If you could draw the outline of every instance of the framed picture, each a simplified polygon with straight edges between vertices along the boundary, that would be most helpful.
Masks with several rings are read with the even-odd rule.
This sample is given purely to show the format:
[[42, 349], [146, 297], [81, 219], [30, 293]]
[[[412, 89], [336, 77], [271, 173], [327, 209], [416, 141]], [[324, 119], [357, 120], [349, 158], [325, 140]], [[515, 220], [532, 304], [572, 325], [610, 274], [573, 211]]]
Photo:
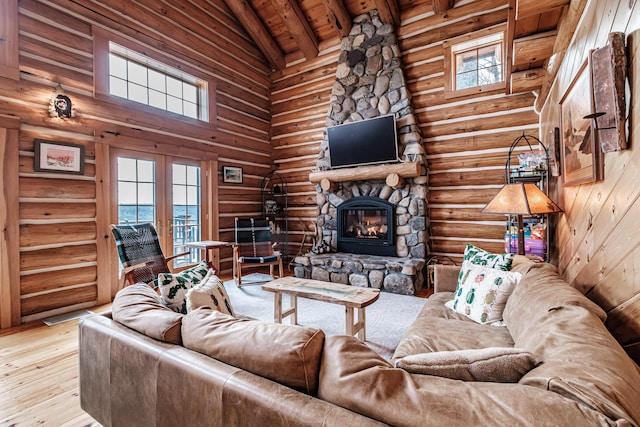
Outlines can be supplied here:
[[561, 138], [560, 145], [563, 179], [564, 186], [576, 185], [598, 180], [599, 160], [599, 148], [596, 144], [594, 132], [592, 130], [592, 119], [583, 117], [590, 115], [593, 110], [591, 83], [591, 76], [589, 70], [589, 64], [585, 61], [579, 70], [560, 101], [560, 108]]
[[241, 167], [227, 166], [223, 166], [222, 174], [224, 183], [234, 183], [241, 184], [243, 181], [243, 171]]
[[84, 174], [84, 166], [85, 148], [83, 145], [70, 143], [35, 139], [34, 144], [35, 161], [34, 166], [35, 171], [77, 174], [81, 175]]
[[549, 158], [549, 165], [551, 176], [560, 176], [560, 131], [559, 127], [554, 127], [548, 131], [548, 138], [547, 143]]

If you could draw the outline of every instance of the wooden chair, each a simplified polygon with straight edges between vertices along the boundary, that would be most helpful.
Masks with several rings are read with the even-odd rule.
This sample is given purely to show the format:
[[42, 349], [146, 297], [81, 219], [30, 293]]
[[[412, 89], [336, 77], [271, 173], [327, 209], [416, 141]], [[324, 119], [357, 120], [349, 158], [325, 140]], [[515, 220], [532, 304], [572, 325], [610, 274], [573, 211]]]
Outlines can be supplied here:
[[138, 223], [140, 224], [111, 225], [111, 230], [114, 237], [119, 258], [123, 268], [122, 275], [122, 281], [119, 288], [125, 287], [126, 283], [133, 284], [142, 282], [149, 284], [157, 278], [159, 273], [166, 273], [171, 272], [168, 263], [175, 258], [190, 254], [187, 252], [165, 257], [161, 248], [156, 230], [151, 223]]
[[283, 271], [282, 256], [280, 252], [273, 250], [273, 245], [271, 241], [271, 232], [269, 224], [267, 220], [259, 219], [242, 219], [236, 218], [235, 227], [235, 243], [233, 249], [233, 275], [235, 282], [239, 288], [242, 284], [242, 271], [243, 267], [258, 267], [269, 266], [271, 278], [275, 278], [274, 273], [274, 266], [279, 266], [279, 277], [283, 277]]

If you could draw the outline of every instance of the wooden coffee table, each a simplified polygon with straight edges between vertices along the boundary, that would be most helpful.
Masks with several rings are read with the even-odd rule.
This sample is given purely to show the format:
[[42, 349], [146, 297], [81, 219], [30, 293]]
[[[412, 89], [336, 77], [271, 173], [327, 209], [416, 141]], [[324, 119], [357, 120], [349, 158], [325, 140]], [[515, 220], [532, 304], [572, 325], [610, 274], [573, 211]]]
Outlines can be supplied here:
[[[300, 297], [342, 305], [346, 307], [346, 334], [352, 336], [356, 334], [360, 340], [366, 341], [366, 326], [365, 308], [379, 298], [380, 289], [358, 287], [315, 280], [292, 277], [283, 277], [267, 283], [262, 286], [262, 290], [274, 292], [274, 321], [281, 324], [283, 319], [291, 315], [291, 324], [297, 324], [297, 297]], [[282, 294], [290, 295], [290, 308], [282, 309]], [[354, 316], [354, 307], [357, 311], [357, 322]]]

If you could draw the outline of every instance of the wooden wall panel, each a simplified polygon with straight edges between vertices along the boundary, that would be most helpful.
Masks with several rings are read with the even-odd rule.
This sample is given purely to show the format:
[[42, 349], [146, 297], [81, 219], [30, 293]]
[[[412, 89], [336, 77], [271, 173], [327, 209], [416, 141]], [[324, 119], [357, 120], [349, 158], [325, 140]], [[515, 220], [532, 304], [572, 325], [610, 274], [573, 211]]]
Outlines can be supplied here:
[[[509, 2], [505, 0], [468, 1], [450, 10], [444, 15], [435, 15], [428, 9], [405, 7], [397, 34], [408, 85], [428, 156], [430, 186], [428, 195], [429, 209], [436, 214], [432, 217], [430, 256], [455, 257], [462, 253], [466, 241], [472, 241], [488, 249], [504, 250], [503, 238], [505, 230], [504, 216], [479, 214], [481, 209], [504, 183], [504, 168], [510, 143], [524, 132], [538, 136], [538, 117], [533, 108], [535, 97], [531, 92], [508, 96], [501, 94], [475, 96], [452, 100], [444, 99], [444, 54], [442, 42], [451, 37], [506, 22]], [[308, 182], [308, 172], [313, 170], [322, 140], [339, 51], [321, 52], [319, 58], [286, 69], [274, 76], [272, 96], [272, 140], [274, 162], [289, 181], [290, 188], [295, 188], [295, 194], [289, 199], [296, 215], [312, 228], [316, 213], [316, 188]], [[301, 226], [297, 236], [302, 242], [303, 230]]]
[[[19, 257], [19, 280], [0, 282], [0, 295], [15, 299], [20, 305], [11, 319], [4, 299], [0, 300], [0, 327], [6, 326], [108, 301], [115, 292], [117, 265], [109, 229], [110, 217], [109, 147], [120, 147], [200, 159], [218, 158], [220, 164], [244, 167], [244, 192], [238, 193], [238, 185], [223, 184], [219, 170], [211, 171], [219, 184], [213, 203], [225, 206], [222, 214], [232, 219], [237, 216], [252, 216], [260, 212], [260, 180], [272, 168], [270, 136], [270, 67], [222, 0], [194, 0], [178, 4], [148, 0], [118, 1], [17, 0], [18, 25], [19, 82], [0, 78], [0, 114], [20, 117], [18, 159], [12, 179], [19, 179], [19, 201], [13, 210], [18, 216], [14, 229]], [[108, 30], [117, 36], [136, 40], [146, 51], [167, 54], [177, 68], [199, 69], [215, 82], [214, 96], [216, 116], [213, 122], [196, 126], [128, 105], [124, 107], [94, 98], [94, 27]], [[85, 145], [85, 172], [83, 176], [35, 172], [33, 162], [35, 138], [78, 143]], [[59, 83], [75, 105], [75, 117], [64, 120], [48, 116], [48, 105], [51, 95]], [[218, 218], [210, 218], [205, 230], [210, 230], [210, 238], [219, 238]], [[220, 220], [227, 228], [219, 237], [233, 240], [233, 225]], [[231, 272], [230, 253], [222, 263], [222, 271]]]
[[556, 241], [560, 249], [558, 261], [559, 270], [572, 285], [584, 292], [608, 312], [607, 326], [635, 360], [640, 363], [640, 356], [637, 351], [640, 335], [637, 318], [640, 307], [640, 276], [638, 272], [640, 237], [637, 219], [640, 212], [640, 188], [632, 177], [640, 175], [640, 153], [637, 148], [640, 141], [640, 106], [636, 94], [640, 93], [640, 2], [620, 1], [607, 2], [588, 2], [573, 39], [569, 46], [541, 113], [541, 131], [543, 135], [559, 124], [559, 102], [580, 66], [587, 58], [589, 50], [606, 45], [609, 32], [621, 31], [627, 34], [631, 97], [626, 100], [632, 103], [628, 123], [630, 139], [628, 150], [604, 154], [604, 181], [569, 187], [563, 186], [561, 180], [557, 183], [557, 199], [565, 213], [558, 217]]

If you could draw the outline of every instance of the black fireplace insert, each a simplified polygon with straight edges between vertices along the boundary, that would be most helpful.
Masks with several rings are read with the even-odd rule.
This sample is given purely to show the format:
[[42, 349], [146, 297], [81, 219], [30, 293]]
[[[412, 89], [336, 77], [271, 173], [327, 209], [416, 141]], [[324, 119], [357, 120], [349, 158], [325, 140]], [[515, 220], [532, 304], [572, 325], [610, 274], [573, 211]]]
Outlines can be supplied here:
[[385, 200], [373, 197], [355, 197], [340, 204], [337, 209], [338, 213], [338, 234], [337, 249], [341, 252], [376, 255], [396, 256], [395, 231], [395, 210], [393, 205]]

